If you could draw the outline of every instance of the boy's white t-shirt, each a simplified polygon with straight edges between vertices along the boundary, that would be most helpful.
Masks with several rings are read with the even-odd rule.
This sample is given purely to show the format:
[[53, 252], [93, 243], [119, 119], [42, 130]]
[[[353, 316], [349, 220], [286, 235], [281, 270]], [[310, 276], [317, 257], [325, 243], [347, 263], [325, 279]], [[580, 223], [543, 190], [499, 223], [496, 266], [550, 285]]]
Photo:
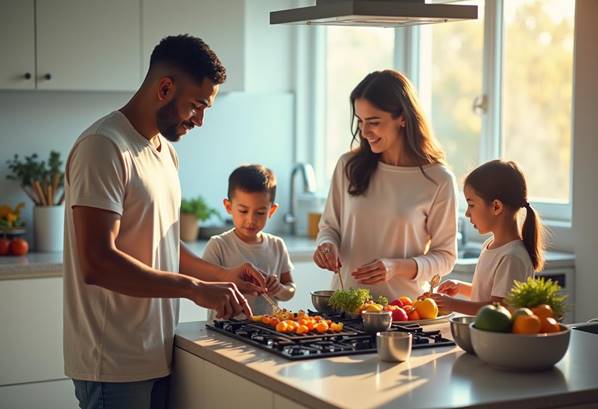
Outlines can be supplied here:
[[[252, 244], [246, 243], [239, 238], [233, 229], [210, 238], [204, 250], [202, 258], [211, 263], [226, 267], [235, 267], [248, 261], [267, 274], [273, 274], [280, 278], [283, 273], [290, 272], [294, 269], [285, 244], [281, 237], [262, 232], [263, 242]], [[263, 297], [247, 295], [248, 302], [255, 315], [272, 313], [272, 308]], [[208, 319], [213, 320], [215, 316], [213, 311], [210, 311]]]
[[116, 242], [117, 248], [150, 267], [165, 271], [178, 272], [180, 247], [179, 230], [180, 191], [177, 156], [171, 144], [159, 135], [161, 146], [159, 151], [145, 138], [137, 132], [122, 113], [115, 111], [100, 119], [83, 132], [72, 148], [66, 166], [65, 188], [64, 297], [64, 350], [65, 374], [73, 379], [108, 382], [131, 382], [166, 376], [170, 372], [174, 332], [178, 319], [178, 299], [132, 297], [84, 282], [77, 250], [77, 238], [73, 222], [73, 206], [83, 206], [104, 209], [120, 215], [120, 229]]
[[521, 281], [526, 281], [528, 277], [534, 277], [534, 269], [528, 253], [522, 240], [515, 240], [494, 249], [489, 249], [488, 246], [494, 239], [490, 238], [483, 244], [481, 253], [473, 275], [471, 300], [475, 302], [482, 302], [491, 300], [492, 297], [498, 297], [503, 298], [507, 296], [513, 286], [514, 280]]

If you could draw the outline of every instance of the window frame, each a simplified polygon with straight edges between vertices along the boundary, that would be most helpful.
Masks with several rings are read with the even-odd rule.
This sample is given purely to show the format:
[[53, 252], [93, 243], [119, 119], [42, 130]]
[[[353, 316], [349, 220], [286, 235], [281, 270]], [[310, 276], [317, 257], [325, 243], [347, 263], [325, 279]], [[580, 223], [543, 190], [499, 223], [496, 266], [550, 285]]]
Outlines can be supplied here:
[[[480, 164], [501, 157], [504, 151], [504, 136], [502, 130], [502, 74], [504, 38], [503, 0], [485, 0], [484, 12], [483, 67], [481, 96], [486, 98], [487, 106], [482, 115], [482, 121], [479, 152]], [[418, 91], [422, 93], [421, 79], [421, 34], [418, 26], [395, 28], [394, 68], [404, 73], [412, 82]], [[545, 220], [570, 223], [572, 215], [572, 165], [568, 177], [570, 181], [569, 195], [567, 203], [559, 203], [540, 201], [531, 202]], [[318, 179], [325, 182], [323, 186], [328, 187], [332, 175], [323, 174], [326, 151], [325, 145], [315, 142], [323, 139], [324, 115], [320, 113], [312, 117], [314, 128], [321, 131], [311, 134], [313, 150], [312, 161], [315, 165]], [[326, 33], [323, 29], [318, 38], [321, 46], [312, 50], [311, 60], [319, 67], [326, 67]], [[314, 97], [319, 107], [325, 107], [325, 86], [312, 87]], [[461, 194], [459, 200], [459, 211], [465, 213], [466, 204]], [[322, 76], [316, 83], [324, 83], [326, 74], [322, 68], [316, 73]], [[570, 126], [574, 123], [571, 117]], [[421, 95], [424, 100], [426, 95]]]

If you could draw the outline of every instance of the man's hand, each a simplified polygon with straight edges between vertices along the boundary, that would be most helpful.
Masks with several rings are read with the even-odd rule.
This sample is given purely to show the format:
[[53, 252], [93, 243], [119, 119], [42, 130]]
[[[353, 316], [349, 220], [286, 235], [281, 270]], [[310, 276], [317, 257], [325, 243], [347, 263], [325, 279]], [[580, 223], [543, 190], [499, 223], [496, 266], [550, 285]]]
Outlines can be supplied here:
[[284, 290], [285, 288], [278, 278], [275, 274], [271, 274], [267, 276], [266, 281], [266, 286], [268, 291], [268, 295], [272, 296], [273, 297], [277, 296], [280, 292]]
[[255, 295], [267, 292], [265, 274], [250, 263], [245, 263], [239, 266], [225, 270], [225, 281], [229, 281], [235, 283], [238, 289], [245, 294]]
[[352, 276], [360, 283], [369, 285], [389, 281], [394, 275], [394, 264], [388, 260], [382, 259], [377, 259], [358, 268], [352, 272]]
[[220, 282], [205, 282], [196, 279], [195, 286], [189, 298], [200, 306], [215, 310], [217, 318], [227, 319], [243, 313], [248, 317], [252, 317], [252, 312], [245, 298], [239, 291], [237, 287], [234, 283]]
[[313, 259], [317, 266], [323, 269], [326, 269], [336, 273], [341, 269], [341, 263], [336, 245], [326, 242], [317, 247], [316, 251], [314, 252]]

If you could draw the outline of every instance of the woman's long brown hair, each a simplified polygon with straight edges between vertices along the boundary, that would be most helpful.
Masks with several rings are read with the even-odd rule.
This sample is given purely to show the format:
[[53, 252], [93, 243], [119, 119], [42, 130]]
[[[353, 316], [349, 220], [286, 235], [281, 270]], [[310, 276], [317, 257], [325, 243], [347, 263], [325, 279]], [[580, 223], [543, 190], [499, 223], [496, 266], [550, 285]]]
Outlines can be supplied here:
[[543, 267], [544, 234], [541, 220], [538, 214], [527, 200], [527, 185], [524, 175], [516, 163], [512, 161], [493, 160], [478, 167], [466, 177], [464, 184], [471, 187], [487, 204], [491, 203], [495, 200], [500, 200], [505, 206], [513, 211], [517, 211], [521, 208], [526, 208], [526, 215], [522, 230], [522, 240], [531, 260], [535, 271], [540, 271]]
[[368, 188], [371, 178], [375, 172], [381, 155], [373, 153], [368, 142], [362, 137], [358, 126], [355, 126], [355, 100], [364, 99], [377, 108], [391, 114], [393, 118], [398, 118], [402, 113], [405, 123], [402, 134], [397, 136], [405, 139], [403, 145], [408, 156], [415, 161], [424, 175], [423, 166], [436, 163], [444, 163], [444, 153], [437, 142], [427, 121], [424, 116], [412, 85], [408, 79], [398, 71], [388, 70], [371, 72], [355, 87], [350, 96], [352, 111], [351, 131], [353, 136], [351, 146], [358, 141], [359, 146], [347, 163], [345, 170], [349, 183], [348, 193], [353, 196], [364, 195]]

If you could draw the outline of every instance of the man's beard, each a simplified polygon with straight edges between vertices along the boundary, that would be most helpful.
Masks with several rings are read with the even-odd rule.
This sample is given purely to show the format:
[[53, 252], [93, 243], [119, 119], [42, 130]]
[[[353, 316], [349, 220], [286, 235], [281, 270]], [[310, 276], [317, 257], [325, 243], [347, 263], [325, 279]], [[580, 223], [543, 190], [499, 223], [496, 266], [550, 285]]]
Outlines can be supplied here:
[[168, 140], [172, 142], [176, 142], [180, 140], [183, 134], [184, 133], [179, 134], [177, 129], [184, 123], [180, 121], [176, 105], [176, 98], [173, 98], [169, 103], [158, 110], [156, 117], [157, 126], [160, 133]]

